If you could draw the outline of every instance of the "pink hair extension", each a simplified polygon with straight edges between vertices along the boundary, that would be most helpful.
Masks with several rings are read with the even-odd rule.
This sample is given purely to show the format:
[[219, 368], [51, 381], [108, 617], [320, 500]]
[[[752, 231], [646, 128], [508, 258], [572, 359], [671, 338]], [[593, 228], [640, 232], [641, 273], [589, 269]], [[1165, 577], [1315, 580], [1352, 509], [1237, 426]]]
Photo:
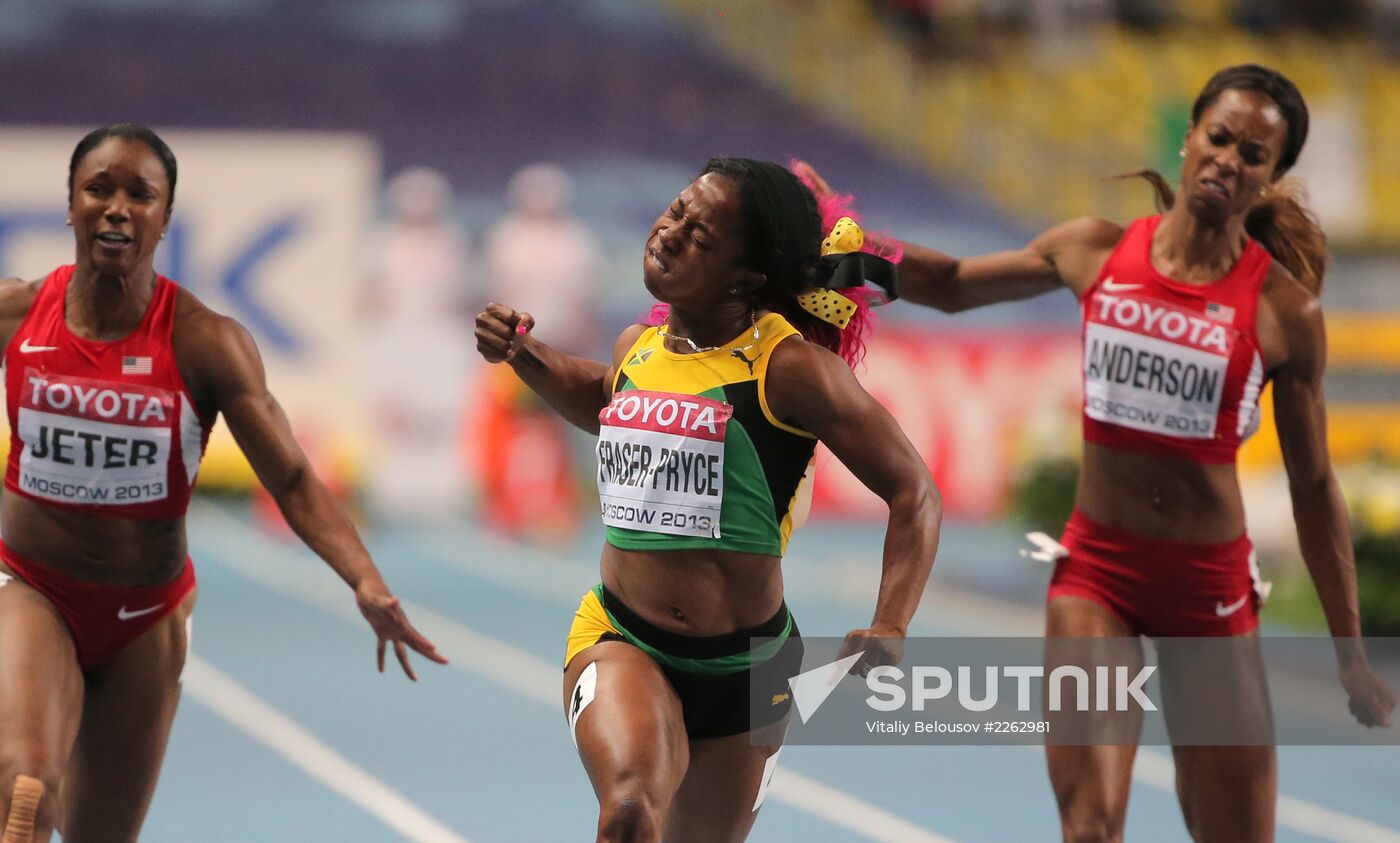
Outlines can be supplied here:
[[877, 317], [868, 301], [876, 294], [864, 286], [843, 288], [837, 291], [856, 302], [856, 310], [846, 328], [840, 331], [840, 345], [836, 351], [853, 370], [862, 363], [866, 350], [866, 340], [876, 326]]
[[643, 324], [652, 327], [658, 326], [664, 323], [669, 312], [669, 305], [665, 303], [657, 303], [653, 305], [648, 314], [637, 321], [638, 324]]
[[[841, 217], [848, 216], [863, 226], [862, 217], [854, 208], [854, 194], [823, 193], [818, 191], [814, 184], [793, 168], [797, 162], [795, 158], [788, 167], [815, 196], [822, 223], [822, 235], [826, 235]], [[884, 232], [867, 232], [861, 251], [881, 257], [895, 264], [901, 263], [903, 256], [903, 249], [898, 240]]]

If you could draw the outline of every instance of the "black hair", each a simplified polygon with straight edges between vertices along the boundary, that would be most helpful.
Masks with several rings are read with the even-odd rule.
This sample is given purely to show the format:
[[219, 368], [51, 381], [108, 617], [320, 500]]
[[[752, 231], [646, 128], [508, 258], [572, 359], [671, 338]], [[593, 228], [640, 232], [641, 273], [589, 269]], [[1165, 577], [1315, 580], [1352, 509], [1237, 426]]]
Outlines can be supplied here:
[[169, 147], [153, 130], [141, 125], [130, 123], [118, 123], [95, 129], [83, 137], [76, 146], [70, 160], [67, 183], [69, 199], [71, 204], [76, 169], [89, 152], [106, 140], [113, 137], [128, 140], [139, 141], [147, 145], [159, 158], [169, 182], [169, 191], [166, 211], [168, 215], [173, 208], [177, 175], [177, 164], [175, 156]]
[[1285, 120], [1287, 129], [1284, 145], [1273, 174], [1276, 179], [1294, 166], [1307, 138], [1309, 127], [1309, 112], [1301, 93], [1294, 83], [1278, 71], [1256, 64], [1241, 64], [1222, 69], [1214, 74], [1199, 93], [1191, 109], [1191, 124], [1196, 125], [1204, 112], [1227, 90], [1252, 91], [1265, 95], [1277, 105]]
[[715, 173], [731, 181], [739, 188], [741, 224], [745, 241], [745, 266], [765, 276], [767, 282], [755, 292], [756, 303], [785, 317], [807, 339], [838, 353], [842, 346], [842, 330], [801, 309], [796, 296], [823, 285], [830, 277], [830, 269], [820, 262], [822, 221], [817, 201], [811, 190], [786, 168], [771, 162], [740, 158], [715, 158], [708, 162], [700, 175]]
[[716, 173], [734, 182], [740, 189], [740, 202], [748, 267], [767, 276], [768, 294], [787, 298], [794, 297], [818, 285], [817, 266], [819, 262], [821, 238], [821, 219], [815, 196], [798, 178], [785, 168], [770, 162], [739, 158], [716, 158], [710, 160], [701, 174]]
[[[1275, 180], [1262, 199], [1248, 211], [1245, 221], [1246, 232], [1265, 247], [1274, 258], [1315, 295], [1320, 293], [1327, 263], [1326, 237], [1316, 217], [1308, 207], [1302, 188], [1291, 180], [1277, 181], [1281, 175], [1294, 166], [1306, 140], [1309, 126], [1308, 110], [1302, 95], [1292, 81], [1275, 70], [1255, 64], [1243, 64], [1225, 68], [1212, 75], [1196, 99], [1191, 110], [1191, 121], [1194, 126], [1205, 111], [1227, 90], [1256, 91], [1268, 97], [1279, 107], [1287, 127], [1284, 146], [1273, 173]], [[1165, 211], [1174, 205], [1175, 193], [1165, 178], [1155, 170], [1145, 169], [1126, 175], [1143, 177], [1152, 185], [1159, 210]]]

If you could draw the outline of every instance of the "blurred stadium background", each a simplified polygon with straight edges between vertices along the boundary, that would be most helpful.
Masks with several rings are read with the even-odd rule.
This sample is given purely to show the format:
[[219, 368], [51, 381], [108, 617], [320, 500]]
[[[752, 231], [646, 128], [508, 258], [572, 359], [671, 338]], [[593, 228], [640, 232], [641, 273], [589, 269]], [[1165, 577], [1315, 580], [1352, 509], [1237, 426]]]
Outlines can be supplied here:
[[[556, 711], [557, 663], [573, 600], [594, 581], [600, 532], [591, 517], [588, 440], [565, 432], [472, 350], [470, 318], [489, 299], [533, 310], [541, 338], [602, 358], [619, 330], [648, 308], [639, 265], [646, 228], [711, 155], [807, 159], [839, 189], [855, 193], [868, 226], [960, 255], [1018, 246], [1051, 221], [1087, 213], [1121, 220], [1152, 212], [1148, 187], [1112, 176], [1147, 165], [1172, 175], [1192, 96], [1218, 66], [1249, 60], [1276, 66], [1300, 84], [1313, 114], [1312, 134], [1298, 169], [1334, 246], [1323, 299], [1328, 315], [1330, 441], [1358, 531], [1369, 632], [1400, 635], [1400, 2], [1382, 0], [269, 0], [0, 0], [0, 276], [38, 277], [73, 256], [63, 212], [67, 157], [84, 131], [114, 121], [140, 121], [162, 131], [181, 162], [174, 221], [157, 267], [251, 328], [303, 444], [356, 511], [382, 566], [459, 668], [428, 673], [411, 691], [368, 674], [370, 642], [345, 614], [352, 602], [284, 536], [223, 429], [212, 442], [190, 531], [203, 586], [195, 667], [146, 840], [548, 840], [587, 837], [592, 799]], [[900, 305], [885, 310], [861, 379], [896, 415], [937, 476], [948, 509], [947, 537], [916, 633], [1036, 634], [1046, 573], [1015, 555], [1022, 529], [1057, 529], [1077, 450], [1078, 342], [1075, 302], [1065, 293], [950, 318]], [[1020, 749], [864, 751], [793, 748], [752, 840], [988, 841], [1054, 838], [1055, 813], [1038, 756]], [[812, 522], [786, 564], [792, 601], [808, 634], [837, 635], [866, 621], [877, 577], [881, 506], [829, 457], [822, 464]], [[1399, 840], [1400, 757], [1390, 750], [1283, 750], [1280, 840]], [[1279, 597], [1264, 615], [1273, 631], [1317, 632], [1319, 613], [1298, 561], [1278, 447], [1267, 424], [1241, 457], [1252, 529]], [[1143, 751], [1128, 839], [1181, 840], [1167, 754]]]

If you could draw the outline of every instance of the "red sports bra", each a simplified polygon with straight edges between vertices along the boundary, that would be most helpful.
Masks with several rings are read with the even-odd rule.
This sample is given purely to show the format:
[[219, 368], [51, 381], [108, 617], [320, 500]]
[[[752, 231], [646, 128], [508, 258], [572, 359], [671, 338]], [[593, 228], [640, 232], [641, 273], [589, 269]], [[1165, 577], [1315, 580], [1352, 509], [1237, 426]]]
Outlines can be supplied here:
[[138, 327], [128, 337], [109, 342], [86, 340], [73, 334], [65, 323], [65, 292], [75, 270], [70, 264], [48, 275], [23, 322], [3, 352], [11, 442], [4, 487], [9, 491], [46, 504], [138, 518], [174, 518], [184, 516], [212, 422], [199, 418], [176, 364], [171, 338], [178, 286], [173, 281], [158, 275], [152, 298]]
[[1083, 431], [1085, 440], [1113, 447], [1209, 463], [1232, 463], [1240, 444], [1258, 428], [1258, 397], [1267, 377], [1256, 331], [1256, 314], [1261, 289], [1273, 260], [1262, 245], [1250, 239], [1238, 262], [1223, 278], [1206, 285], [1185, 284], [1163, 276], [1151, 265], [1152, 238], [1161, 218], [1157, 215], [1133, 222], [1105, 264], [1096, 283], [1083, 295]]

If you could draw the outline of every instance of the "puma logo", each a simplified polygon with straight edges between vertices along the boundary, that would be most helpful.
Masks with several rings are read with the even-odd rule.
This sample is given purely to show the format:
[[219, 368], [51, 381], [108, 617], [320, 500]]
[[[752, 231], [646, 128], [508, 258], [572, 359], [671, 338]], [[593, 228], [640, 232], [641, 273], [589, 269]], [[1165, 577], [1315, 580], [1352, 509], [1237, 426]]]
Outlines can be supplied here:
[[775, 706], [789, 699], [790, 694], [786, 693], [774, 694], [771, 698], [771, 705]]
[[746, 357], [743, 352], [745, 350], [740, 348], [731, 349], [731, 355], [736, 358], [744, 362], [747, 366], [751, 376], [755, 374], [754, 367], [762, 355], [760, 351], [752, 360]]

